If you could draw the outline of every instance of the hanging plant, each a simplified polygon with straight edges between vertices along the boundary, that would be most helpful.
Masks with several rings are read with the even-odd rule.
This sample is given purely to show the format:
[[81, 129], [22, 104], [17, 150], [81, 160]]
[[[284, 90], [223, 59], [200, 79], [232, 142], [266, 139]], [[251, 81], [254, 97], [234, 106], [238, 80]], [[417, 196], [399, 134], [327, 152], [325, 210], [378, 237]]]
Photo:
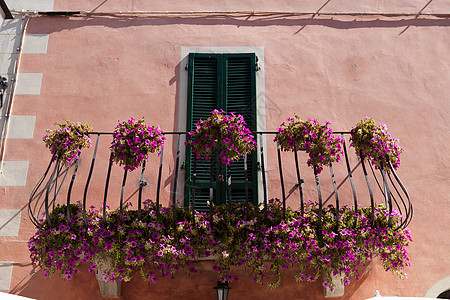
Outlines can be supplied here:
[[130, 117], [130, 120], [119, 123], [115, 129], [112, 143], [110, 147], [112, 154], [111, 160], [124, 166], [125, 170], [133, 171], [134, 169], [138, 168], [141, 163], [148, 158], [148, 154], [157, 152], [159, 156], [164, 145], [165, 138], [162, 131], [158, 126], [156, 127], [145, 124], [143, 119], [134, 120], [136, 119]]
[[339, 162], [342, 154], [342, 138], [333, 136], [332, 130], [327, 126], [331, 124], [326, 121], [325, 125], [321, 125], [316, 119], [309, 119], [306, 121], [301, 120], [297, 114], [294, 114], [295, 118], [289, 118], [281, 124], [277, 135], [273, 141], [277, 141], [283, 151], [305, 150], [309, 154], [309, 158], [307, 162], [308, 166], [315, 167], [317, 174], [320, 174], [324, 166], [329, 165], [333, 162]]
[[351, 131], [351, 141], [350, 146], [354, 147], [357, 155], [362, 159], [368, 158], [373, 165], [378, 169], [379, 169], [383, 163], [384, 170], [390, 171], [389, 160], [395, 170], [400, 166], [400, 154], [404, 151], [398, 144], [399, 140], [393, 138], [387, 130], [386, 124], [377, 125], [373, 118], [366, 117], [366, 119], [359, 122]]
[[214, 149], [219, 149], [219, 156], [222, 163], [229, 166], [232, 161], [238, 160], [247, 154], [256, 149], [256, 143], [250, 129], [247, 128], [243, 116], [232, 112], [227, 115], [225, 111], [216, 109], [211, 112], [211, 116], [205, 120], [199, 120], [196, 124], [196, 130], [190, 132], [185, 145], [190, 145], [197, 158], [210, 160]]
[[[336, 228], [336, 209], [330, 205], [324, 209], [320, 227], [317, 219], [318, 207], [312, 203], [308, 204], [303, 215], [300, 211], [288, 208], [284, 219], [282, 212], [282, 203], [277, 199], [271, 199], [267, 205], [268, 219], [259, 207], [251, 205], [246, 209], [245, 203], [233, 203], [233, 213], [229, 213], [227, 205], [215, 206], [212, 216], [204, 212], [195, 212], [196, 223], [192, 223], [192, 212], [177, 208], [175, 221], [172, 208], [162, 208], [150, 201], [146, 201], [139, 221], [137, 212], [126, 207], [122, 212], [118, 210], [106, 212], [106, 223], [102, 219], [102, 211], [91, 207], [85, 216], [80, 205], [71, 205], [71, 219], [66, 219], [66, 205], [56, 206], [50, 216], [52, 227], [46, 222], [29, 241], [28, 246], [33, 264], [42, 268], [45, 277], [57, 273], [69, 280], [76, 274], [81, 264], [90, 264], [89, 272], [102, 271], [104, 281], [130, 281], [137, 270], [148, 282], [156, 282], [158, 278], [173, 277], [180, 271], [194, 273], [198, 272], [195, 262], [203, 258], [214, 259], [213, 269], [221, 281], [238, 281], [237, 269], [244, 269], [255, 282], [275, 288], [280, 285], [281, 273], [290, 268], [296, 269], [295, 280], [300, 281], [315, 281], [324, 275], [323, 286], [332, 286], [331, 275], [342, 275], [345, 286], [359, 278], [359, 267], [378, 255], [385, 269], [405, 279], [404, 269], [410, 265], [407, 250], [411, 237], [408, 229], [393, 230], [402, 218], [395, 209], [390, 213], [386, 206], [376, 206], [373, 223], [371, 221], [371, 208], [360, 208], [355, 226], [355, 210], [347, 206], [339, 210], [339, 224]], [[110, 256], [113, 268], [104, 270], [95, 263]]]
[[88, 135], [88, 134], [92, 129], [91, 125], [72, 122], [69, 120], [64, 123], [54, 123], [60, 127], [54, 130], [46, 129], [46, 133], [43, 137], [46, 147], [49, 148], [55, 159], [59, 158], [64, 165], [68, 166], [74, 163], [79, 157], [82, 148], [89, 148], [91, 145], [91, 140]]

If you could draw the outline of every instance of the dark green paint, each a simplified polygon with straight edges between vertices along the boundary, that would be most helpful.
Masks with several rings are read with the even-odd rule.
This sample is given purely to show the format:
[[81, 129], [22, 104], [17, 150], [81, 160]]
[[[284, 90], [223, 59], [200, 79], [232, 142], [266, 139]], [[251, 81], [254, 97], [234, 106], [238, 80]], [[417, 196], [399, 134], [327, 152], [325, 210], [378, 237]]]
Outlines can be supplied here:
[[[243, 115], [248, 127], [255, 133], [257, 124], [256, 101], [256, 57], [254, 53], [232, 54], [212, 54], [190, 53], [188, 67], [188, 92], [187, 115], [187, 131], [191, 131], [195, 128], [195, 124], [202, 116], [203, 120], [209, 116], [211, 111], [215, 109], [222, 109], [228, 112], [234, 112]], [[206, 202], [209, 198], [209, 174], [210, 162], [199, 160], [197, 164], [196, 194], [195, 205], [197, 210], [207, 210]], [[231, 170], [232, 176], [232, 201], [245, 201], [245, 186], [243, 160], [232, 164]], [[226, 182], [227, 174], [225, 165], [219, 165], [214, 168], [214, 204], [226, 203], [227, 199]], [[258, 179], [256, 150], [248, 158], [249, 194], [249, 200], [254, 204], [258, 204]], [[188, 207], [191, 199], [192, 176], [192, 165], [193, 157], [190, 153], [190, 147], [186, 148], [186, 162], [185, 207]], [[224, 180], [222, 184], [217, 180], [219, 173], [223, 175]]]

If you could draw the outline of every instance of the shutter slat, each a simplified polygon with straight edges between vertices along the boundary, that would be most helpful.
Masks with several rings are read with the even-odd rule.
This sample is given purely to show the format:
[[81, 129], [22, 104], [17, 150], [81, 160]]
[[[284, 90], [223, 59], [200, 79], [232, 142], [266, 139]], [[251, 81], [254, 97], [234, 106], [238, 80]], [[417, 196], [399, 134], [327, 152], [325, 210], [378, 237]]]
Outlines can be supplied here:
[[[248, 127], [253, 130], [256, 126], [256, 104], [254, 74], [254, 54], [243, 54], [242, 56], [234, 54], [190, 54], [189, 61], [190, 94], [188, 98], [188, 106], [191, 110], [187, 126], [188, 130], [196, 129], [194, 124], [201, 118], [205, 120], [213, 109], [224, 109], [229, 112], [234, 112], [243, 115]], [[196, 189], [195, 206], [197, 210], [204, 211], [210, 210], [206, 203], [209, 199], [210, 161], [197, 160], [196, 167]], [[231, 164], [232, 188], [232, 201], [245, 201], [245, 181], [243, 160]], [[256, 154], [248, 156], [248, 170], [250, 200], [257, 204], [257, 187]], [[192, 171], [193, 154], [187, 153], [186, 186], [192, 186]], [[218, 187], [220, 183], [216, 182], [219, 166], [215, 165], [213, 171], [214, 187]], [[187, 199], [191, 199], [190, 188], [186, 188]], [[214, 193], [215, 200], [220, 196], [216, 189]], [[226, 193], [226, 183], [224, 182], [224, 189]], [[225, 107], [220, 107], [220, 104], [225, 104]], [[224, 165], [221, 170], [226, 170]]]
[[[255, 130], [256, 123], [254, 120], [256, 115], [255, 104], [251, 102], [257, 99], [251, 96], [255, 94], [252, 78], [254, 71], [252, 67], [252, 62], [250, 57], [229, 57], [227, 61], [227, 111], [231, 112], [235, 112], [242, 115], [247, 125], [251, 130]], [[245, 184], [244, 163], [243, 159], [231, 164], [232, 192], [232, 201], [245, 201]], [[257, 189], [252, 189], [257, 180], [256, 161], [256, 157], [254, 154], [247, 157], [249, 188], [249, 193], [250, 201], [257, 198]]]

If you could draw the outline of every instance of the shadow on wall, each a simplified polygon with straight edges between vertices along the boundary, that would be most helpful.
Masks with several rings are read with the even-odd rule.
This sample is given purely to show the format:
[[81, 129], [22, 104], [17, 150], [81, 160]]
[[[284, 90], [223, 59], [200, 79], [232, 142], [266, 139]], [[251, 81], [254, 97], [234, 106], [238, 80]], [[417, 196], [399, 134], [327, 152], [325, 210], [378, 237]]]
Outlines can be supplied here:
[[[61, 279], [56, 274], [50, 278], [44, 278], [43, 271], [36, 271], [33, 269], [28, 273], [24, 272], [21, 281], [11, 288], [10, 293], [17, 294], [23, 296], [42, 300], [46, 299], [50, 300], [57, 299], [73, 300], [80, 299], [90, 299], [94, 300], [99, 299], [106, 299], [101, 297], [97, 282], [93, 274], [88, 274], [88, 266], [84, 266], [80, 268], [80, 272], [76, 275], [76, 279], [69, 281]], [[22, 273], [22, 269], [18, 271]]]
[[[416, 16], [406, 17], [397, 17], [381, 19], [372, 19], [366, 20], [360, 19], [356, 16], [346, 16], [344, 20], [337, 20], [333, 17], [320, 15], [299, 15], [279, 14], [275, 13], [262, 15], [240, 14], [234, 14], [201, 16], [191, 15], [187, 16], [165, 15], [154, 16], [150, 15], [135, 15], [131, 16], [115, 15], [107, 16], [81, 15], [68, 18], [64, 16], [57, 16], [38, 18], [33, 18], [29, 27], [29, 33], [34, 33], [47, 34], [60, 31], [93, 26], [100, 26], [112, 28], [120, 28], [138, 26], [156, 26], [179, 25], [201, 25], [205, 26], [214, 25], [226, 25], [240, 27], [255, 27], [280, 26], [299, 27], [299, 31], [305, 26], [321, 26], [338, 29], [377, 28], [418, 27], [446, 27], [450, 26], [450, 17], [443, 17], [439, 18], [433, 17], [421, 18]], [[37, 28], [38, 32], [33, 32], [33, 28]], [[51, 23], [47, 20], [51, 18]]]
[[[174, 279], [167, 278], [159, 279], [157, 283], [149, 283], [140, 278], [136, 272], [132, 281], [122, 284], [122, 299], [155, 299], [162, 300], [185, 299], [215, 299], [215, 288], [217, 281], [217, 272], [212, 270], [212, 262], [208, 261], [197, 262], [198, 273], [190, 276], [182, 273], [177, 274]], [[101, 300], [113, 298], [102, 298], [94, 274], [88, 274], [88, 266], [81, 266], [79, 272], [71, 281], [63, 280], [56, 274], [49, 278], [44, 278], [42, 271], [35, 272], [34, 270], [24, 275], [23, 279], [11, 289], [10, 293], [41, 300], [50, 299], [76, 300], [80, 299]], [[230, 299], [256, 300], [267, 299], [277, 299], [281, 297], [285, 299], [294, 299], [311, 300], [324, 298], [323, 287], [319, 281], [313, 283], [303, 282], [297, 283], [292, 276], [296, 273], [292, 269], [285, 273], [280, 287], [276, 289], [271, 289], [253, 282], [250, 274], [240, 271], [238, 281], [231, 284]], [[361, 278], [345, 288], [346, 292], [343, 297], [334, 299], [350, 300], [368, 278], [371, 268], [370, 263], [365, 269], [361, 269]], [[266, 278], [266, 283], [270, 282], [274, 278]], [[370, 288], [365, 292], [372, 294]]]

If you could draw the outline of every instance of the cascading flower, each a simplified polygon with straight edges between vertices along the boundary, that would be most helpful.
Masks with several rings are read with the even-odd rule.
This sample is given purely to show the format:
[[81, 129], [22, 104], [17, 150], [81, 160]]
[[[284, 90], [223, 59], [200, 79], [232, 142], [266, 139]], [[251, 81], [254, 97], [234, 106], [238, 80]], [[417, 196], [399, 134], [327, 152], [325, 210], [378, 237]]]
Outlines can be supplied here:
[[328, 127], [330, 123], [325, 121], [325, 125], [321, 125], [316, 119], [309, 119], [306, 121], [301, 120], [297, 114], [294, 114], [295, 118], [289, 118], [279, 126], [277, 135], [273, 141], [278, 142], [278, 143], [283, 151], [305, 150], [309, 154], [309, 158], [307, 162], [308, 166], [314, 167], [317, 173], [320, 174], [324, 166], [329, 165], [333, 162], [339, 162], [342, 154], [342, 138], [333, 136], [332, 130]]
[[243, 116], [232, 112], [227, 115], [225, 111], [216, 109], [211, 112], [211, 116], [205, 120], [200, 120], [195, 124], [196, 129], [188, 133], [186, 145], [190, 145], [197, 158], [210, 160], [215, 148], [219, 150], [219, 157], [222, 163], [226, 165], [230, 165], [232, 161], [238, 160], [247, 154], [256, 149], [256, 143], [250, 129], [247, 128]]
[[62, 164], [68, 166], [74, 163], [79, 157], [82, 151], [81, 148], [89, 148], [91, 145], [91, 140], [88, 135], [88, 133], [93, 130], [90, 124], [82, 124], [79, 122], [72, 122], [69, 120], [64, 123], [54, 123], [60, 127], [53, 130], [47, 129], [43, 139], [47, 148], [49, 148], [55, 159], [59, 158]]
[[404, 151], [399, 145], [399, 140], [393, 138], [387, 130], [386, 125], [381, 123], [378, 126], [372, 118], [366, 117], [366, 119], [359, 122], [351, 131], [351, 141], [350, 146], [355, 147], [356, 155], [362, 159], [369, 159], [372, 164], [378, 169], [383, 165], [384, 169], [388, 171], [390, 170], [389, 162], [391, 162], [394, 169], [398, 169], [400, 165], [400, 154]]
[[158, 127], [146, 125], [143, 119], [136, 120], [133, 118], [129, 118], [131, 119], [118, 124], [113, 134], [113, 140], [110, 147], [112, 154], [111, 160], [124, 166], [125, 171], [126, 170], [132, 171], [139, 167], [142, 162], [148, 159], [148, 154], [157, 152], [159, 156], [164, 145], [165, 138], [163, 131]]
[[[239, 279], [234, 269], [246, 269], [256, 283], [267, 283], [271, 288], [279, 287], [282, 271], [296, 267], [295, 279], [299, 281], [314, 281], [324, 276], [324, 285], [332, 287], [331, 276], [341, 274], [346, 285], [359, 277], [359, 266], [378, 255], [385, 270], [404, 278], [404, 268], [410, 265], [406, 249], [411, 240], [409, 229], [394, 230], [401, 217], [394, 209], [392, 213], [382, 205], [376, 207], [371, 221], [371, 208], [359, 208], [356, 222], [354, 208], [344, 207], [339, 210], [339, 220], [336, 226], [336, 208], [329, 206], [323, 209], [321, 226], [318, 225], [317, 206], [313, 203], [307, 204], [303, 216], [299, 210], [287, 209], [285, 219], [282, 213], [282, 203], [277, 199], [268, 200], [268, 219], [258, 206], [250, 205], [247, 210], [245, 203], [233, 203], [233, 213], [229, 213], [227, 205], [215, 206], [212, 214], [201, 212], [195, 212], [195, 224], [192, 220], [192, 212], [177, 207], [176, 220], [171, 208], [159, 207], [149, 200], [145, 201], [140, 220], [137, 212], [126, 206], [122, 212], [106, 210], [106, 220], [102, 220], [102, 211], [91, 207], [86, 213], [86, 220], [80, 204], [70, 206], [71, 217], [67, 218], [65, 205], [57, 206], [50, 215], [51, 227], [46, 221], [29, 241], [28, 246], [33, 264], [42, 268], [46, 277], [58, 272], [64, 279], [70, 280], [77, 273], [80, 264], [89, 264], [91, 273], [98, 269], [105, 281], [129, 281], [136, 270], [149, 282], [155, 282], [162, 277], [173, 277], [180, 271], [193, 274], [198, 272], [193, 263], [202, 258], [214, 259], [213, 269], [218, 273], [219, 280], [232, 282]], [[105, 270], [101, 263], [109, 257], [113, 266]], [[275, 282], [269, 282], [265, 277], [270, 274], [275, 275]]]

